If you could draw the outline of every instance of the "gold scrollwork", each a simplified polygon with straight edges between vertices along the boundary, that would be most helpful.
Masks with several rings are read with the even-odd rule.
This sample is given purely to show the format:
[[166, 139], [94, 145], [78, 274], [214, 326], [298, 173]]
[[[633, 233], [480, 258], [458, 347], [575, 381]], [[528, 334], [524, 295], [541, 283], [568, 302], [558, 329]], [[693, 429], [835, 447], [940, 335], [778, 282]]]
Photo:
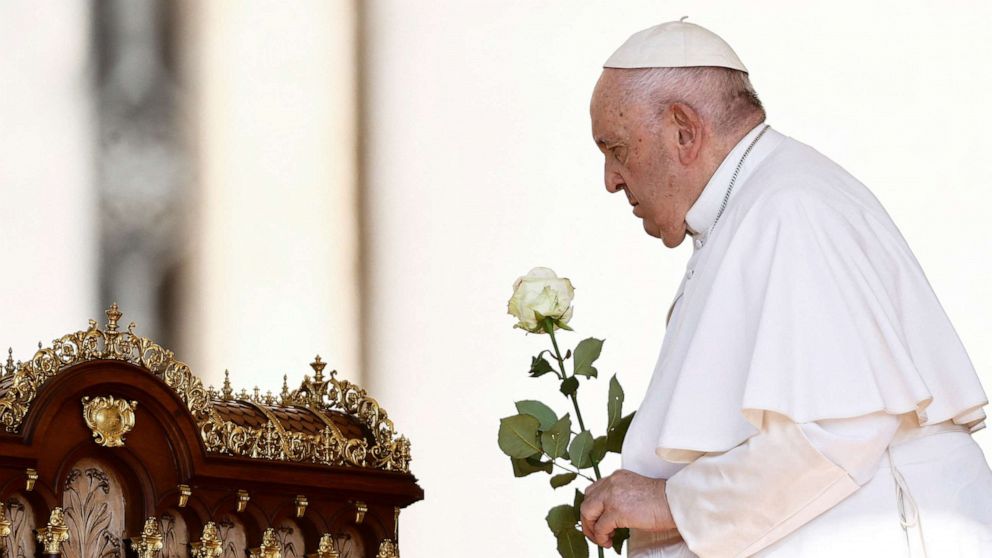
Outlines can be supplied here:
[[88, 397], [82, 397], [83, 413], [86, 424], [90, 428], [97, 443], [106, 447], [119, 447], [124, 446], [124, 436], [135, 426], [135, 409], [138, 402], [121, 399], [116, 399], [112, 396], [100, 396], [92, 398]]
[[[108, 323], [102, 330], [95, 320], [90, 320], [88, 329], [65, 335], [53, 341], [50, 347], [39, 349], [30, 360], [19, 364], [7, 390], [0, 395], [0, 427], [9, 432], [17, 432], [41, 386], [64, 369], [92, 360], [118, 360], [143, 368], [166, 383], [182, 400], [198, 425], [201, 438], [208, 452], [254, 458], [344, 466], [356, 466], [408, 472], [411, 458], [409, 441], [397, 433], [385, 410], [363, 389], [345, 380], [336, 379], [334, 370], [324, 376], [325, 364], [318, 355], [313, 363], [314, 377], [306, 376], [298, 389], [290, 391], [287, 384], [278, 397], [281, 404], [309, 408], [325, 422], [325, 428], [319, 433], [288, 432], [266, 411], [267, 423], [259, 427], [245, 427], [222, 418], [213, 405], [211, 395], [221, 401], [235, 399], [228, 377], [221, 392], [209, 392], [186, 364], [176, 359], [173, 352], [136, 333], [133, 321], [124, 332], [119, 330], [120, 310], [115, 303], [106, 312]], [[371, 433], [371, 442], [364, 438], [346, 439], [323, 412], [342, 412], [360, 420]], [[276, 401], [274, 397], [251, 397], [243, 389], [238, 399], [265, 404]]]

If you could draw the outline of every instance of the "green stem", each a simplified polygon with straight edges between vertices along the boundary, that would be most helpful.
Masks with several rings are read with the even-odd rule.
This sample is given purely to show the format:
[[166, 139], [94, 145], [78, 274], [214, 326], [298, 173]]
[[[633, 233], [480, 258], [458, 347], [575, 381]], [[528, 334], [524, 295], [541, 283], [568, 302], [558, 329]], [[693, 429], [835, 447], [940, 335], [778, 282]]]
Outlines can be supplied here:
[[[545, 329], [550, 336], [561, 375], [563, 381], [568, 377], [565, 369], [564, 360], [558, 346], [554, 332], [554, 325], [546, 322]], [[580, 411], [575, 393], [569, 395], [572, 402], [581, 431], [586, 430], [582, 416]], [[598, 480], [602, 478], [598, 465], [594, 463], [593, 467], [596, 479]], [[597, 550], [598, 558], [605, 558], [604, 548], [595, 544]], [[588, 476], [578, 473], [583, 477], [591, 481]]]
[[[567, 472], [574, 473], [583, 478], [592, 482], [595, 480], [578, 470], [574, 470], [567, 467], [558, 463], [556, 458], [551, 458], [553, 465]], [[544, 455], [550, 456], [544, 453]]]
[[[565, 369], [564, 360], [558, 346], [554, 332], [554, 326], [545, 327], [550, 336], [554, 350], [555, 355], [563, 380], [568, 377]], [[581, 431], [586, 431], [583, 418], [578, 404], [576, 394], [572, 392], [569, 396], [572, 402]], [[602, 476], [597, 463], [593, 463], [593, 467], [596, 479], [600, 480]]]

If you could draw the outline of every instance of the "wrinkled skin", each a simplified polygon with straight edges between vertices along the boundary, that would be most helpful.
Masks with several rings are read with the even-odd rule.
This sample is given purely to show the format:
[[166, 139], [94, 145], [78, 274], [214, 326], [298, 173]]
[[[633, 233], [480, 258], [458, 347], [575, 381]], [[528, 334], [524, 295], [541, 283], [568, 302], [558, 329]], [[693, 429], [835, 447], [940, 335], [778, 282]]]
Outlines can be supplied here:
[[586, 490], [584, 500], [580, 510], [583, 534], [598, 546], [611, 547], [614, 530], [624, 527], [656, 532], [668, 532], [674, 541], [678, 539], [677, 530], [665, 494], [666, 480], [646, 477], [626, 470], [621, 469], [591, 485]]
[[611, 193], [624, 192], [636, 216], [641, 219], [646, 233], [661, 239], [667, 247], [674, 248], [682, 243], [686, 234], [685, 216], [723, 159], [741, 137], [719, 137], [693, 108], [682, 102], [669, 103], [659, 115], [659, 107], [630, 99], [626, 93], [629, 81], [629, 70], [605, 69], [595, 88], [590, 109], [593, 137], [605, 158], [604, 177], [606, 189]]

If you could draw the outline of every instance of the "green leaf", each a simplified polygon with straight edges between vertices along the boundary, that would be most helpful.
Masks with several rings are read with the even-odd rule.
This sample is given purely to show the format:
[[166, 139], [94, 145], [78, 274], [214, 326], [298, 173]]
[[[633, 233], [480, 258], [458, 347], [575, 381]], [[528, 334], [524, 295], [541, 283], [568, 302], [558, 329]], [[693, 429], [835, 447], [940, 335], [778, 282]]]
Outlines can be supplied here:
[[563, 473], [551, 477], [550, 482], [552, 488], [556, 489], [560, 487], [565, 486], [573, 481], [577, 478], [577, 473]]
[[599, 339], [592, 338], [588, 338], [583, 340], [576, 346], [574, 354], [574, 374], [590, 377], [597, 377], [598, 371], [592, 364], [599, 358], [604, 341]]
[[583, 431], [573, 439], [568, 449], [569, 456], [572, 463], [576, 468], [580, 469], [590, 467], [592, 464], [590, 456], [593, 444], [593, 437], [589, 431]]
[[524, 477], [537, 472], [544, 472], [550, 474], [553, 469], [553, 463], [550, 461], [542, 461], [536, 457], [530, 457], [525, 459], [511, 458], [511, 462], [513, 469], [514, 477]]
[[565, 504], [552, 507], [546, 517], [546, 522], [553, 533], [557, 535], [568, 530], [575, 530], [575, 526], [579, 521], [579, 514], [577, 509], [570, 505]]
[[607, 436], [599, 436], [594, 439], [592, 448], [590, 455], [591, 460], [594, 464], [598, 464], [604, 459], [607, 452]]
[[628, 528], [619, 528], [614, 531], [613, 540], [613, 548], [618, 555], [622, 555], [622, 548], [625, 541], [629, 539], [630, 533]]
[[501, 419], [498, 435], [498, 444], [500, 448], [506, 455], [516, 458], [525, 458], [542, 453], [538, 437], [539, 422], [535, 417], [519, 414]]
[[616, 453], [621, 453], [623, 441], [635, 413], [632, 413], [621, 419], [618, 423], [608, 430], [607, 435], [607, 450]]
[[625, 397], [624, 392], [615, 374], [609, 382], [608, 403], [608, 423], [607, 430], [611, 429], [621, 420], [622, 414], [622, 407]]
[[539, 427], [541, 431], [545, 431], [552, 427], [559, 419], [553, 410], [543, 403], [535, 400], [524, 400], [514, 403], [519, 413], [529, 415], [538, 419], [540, 425]]
[[532, 357], [532, 361], [529, 373], [530, 377], [539, 377], [554, 371], [550, 363], [542, 355]]
[[579, 382], [575, 375], [567, 378], [561, 382], [560, 390], [563, 394], [567, 395], [571, 395], [575, 393], [579, 386]]
[[569, 415], [567, 413], [563, 418], [559, 420], [548, 430], [541, 434], [541, 442], [543, 450], [550, 458], [558, 458], [564, 456], [567, 450], [571, 434], [571, 423]]
[[571, 327], [564, 322], [559, 319], [554, 322], [559, 328], [569, 331], [575, 331]]
[[574, 497], [573, 506], [576, 510], [580, 511], [582, 504], [584, 500], [584, 493], [576, 488]]
[[586, 539], [581, 532], [575, 529], [571, 529], [557, 535], [557, 548], [559, 555], [563, 558], [589, 558], [589, 547]]

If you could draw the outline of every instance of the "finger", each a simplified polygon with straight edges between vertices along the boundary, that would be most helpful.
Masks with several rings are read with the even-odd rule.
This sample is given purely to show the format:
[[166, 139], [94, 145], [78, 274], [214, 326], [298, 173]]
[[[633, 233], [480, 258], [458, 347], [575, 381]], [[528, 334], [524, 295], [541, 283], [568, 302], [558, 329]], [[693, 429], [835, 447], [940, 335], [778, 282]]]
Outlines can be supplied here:
[[594, 543], [602, 547], [612, 546], [612, 537], [615, 529], [619, 527], [619, 517], [614, 511], [608, 511], [601, 516], [597, 521], [593, 529], [593, 537], [590, 538]]
[[593, 539], [593, 530], [599, 517], [603, 513], [604, 507], [604, 503], [602, 497], [594, 495], [591, 497], [587, 496], [584, 500], [579, 511], [583, 534], [592, 541]]

